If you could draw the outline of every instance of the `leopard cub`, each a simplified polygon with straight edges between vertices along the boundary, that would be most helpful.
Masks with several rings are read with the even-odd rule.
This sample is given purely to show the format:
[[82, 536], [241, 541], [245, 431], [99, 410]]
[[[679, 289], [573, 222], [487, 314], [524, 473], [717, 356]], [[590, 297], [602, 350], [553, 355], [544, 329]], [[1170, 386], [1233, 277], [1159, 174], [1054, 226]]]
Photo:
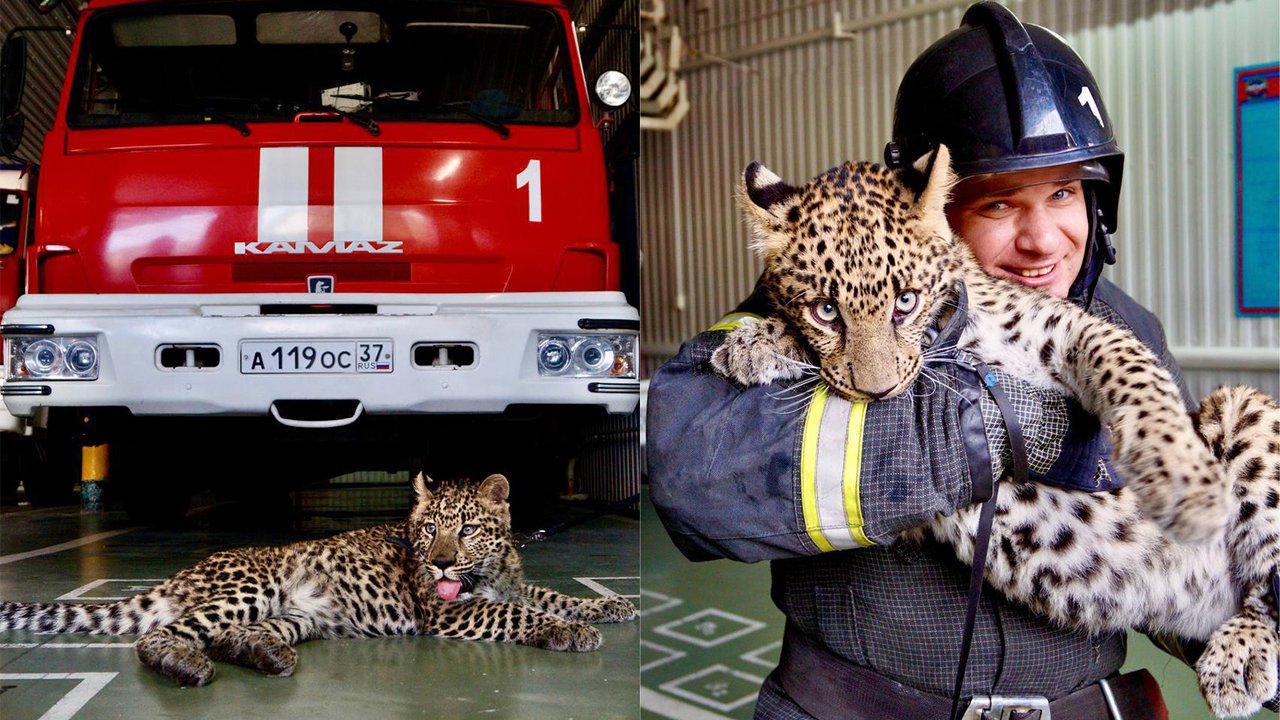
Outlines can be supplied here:
[[[1250, 714], [1277, 697], [1280, 681], [1280, 623], [1276, 613], [1280, 563], [1280, 404], [1256, 391], [1242, 388], [1216, 390], [1202, 405], [1199, 429], [1185, 411], [1176, 384], [1151, 351], [1129, 333], [1059, 298], [988, 276], [948, 225], [944, 207], [955, 179], [945, 145], [916, 165], [917, 176], [870, 163], [845, 163], [795, 188], [757, 163], [747, 167], [737, 192], [757, 251], [765, 262], [763, 285], [774, 305], [773, 315], [729, 331], [711, 361], [722, 375], [747, 385], [818, 376], [827, 391], [858, 404], [892, 398], [912, 388], [928, 362], [963, 362], [926, 353], [926, 333], [957, 311], [967, 315], [957, 346], [964, 354], [1030, 384], [1072, 396], [1110, 428], [1116, 466], [1129, 484], [1111, 493], [1088, 494], [1047, 485], [1018, 483], [998, 496], [984, 576], [991, 587], [1065, 627], [1101, 634], [1134, 628], [1208, 641], [1197, 668], [1201, 689], [1213, 712], [1222, 717]], [[968, 564], [974, 560], [980, 507], [973, 504], [906, 533], [906, 539], [932, 535]]]
[[507, 478], [495, 473], [480, 483], [449, 481], [430, 491], [421, 473], [414, 480], [416, 503], [405, 522], [351, 531], [333, 537], [278, 547], [243, 548], [217, 553], [142, 594], [112, 604], [32, 604], [0, 602], [0, 631], [12, 629], [103, 634], [140, 634], [134, 648], [142, 663], [186, 686], [202, 686], [213, 680], [215, 659], [250, 667], [270, 676], [290, 676], [296, 668], [295, 643], [317, 638], [370, 637], [421, 635], [520, 643], [551, 650], [590, 651], [602, 645], [600, 632], [587, 623], [622, 622], [636, 618], [636, 608], [624, 597], [577, 598], [523, 582], [520, 559], [511, 536]]

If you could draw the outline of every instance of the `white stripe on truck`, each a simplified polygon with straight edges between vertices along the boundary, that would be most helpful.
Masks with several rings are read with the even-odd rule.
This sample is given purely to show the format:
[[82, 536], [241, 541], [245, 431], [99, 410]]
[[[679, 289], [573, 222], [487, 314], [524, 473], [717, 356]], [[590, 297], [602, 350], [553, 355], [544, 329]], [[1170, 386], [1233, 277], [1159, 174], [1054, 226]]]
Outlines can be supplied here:
[[382, 241], [383, 197], [382, 147], [336, 147], [334, 154], [334, 213], [333, 224], [335, 241]]
[[298, 243], [306, 241], [308, 236], [308, 165], [309, 147], [274, 147], [260, 149], [258, 221], [258, 242], [263, 243], [279, 242]]

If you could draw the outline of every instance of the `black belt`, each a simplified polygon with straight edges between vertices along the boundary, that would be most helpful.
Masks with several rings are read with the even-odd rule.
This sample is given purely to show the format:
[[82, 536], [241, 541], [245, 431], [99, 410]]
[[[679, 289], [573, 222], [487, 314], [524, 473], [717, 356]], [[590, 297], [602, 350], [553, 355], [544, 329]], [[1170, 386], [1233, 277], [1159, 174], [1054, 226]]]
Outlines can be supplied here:
[[[782, 688], [795, 703], [818, 720], [943, 720], [949, 717], [952, 699], [906, 686], [833, 654], [815, 640], [809, 638], [789, 623], [785, 631], [781, 659], [776, 677]], [[1145, 669], [1109, 678], [1107, 685], [1123, 720], [1167, 720], [1168, 715], [1156, 681]], [[1103, 687], [1095, 683], [1048, 703], [1053, 720], [1097, 720], [1111, 717]], [[1037, 713], [1019, 716], [1037, 720]]]

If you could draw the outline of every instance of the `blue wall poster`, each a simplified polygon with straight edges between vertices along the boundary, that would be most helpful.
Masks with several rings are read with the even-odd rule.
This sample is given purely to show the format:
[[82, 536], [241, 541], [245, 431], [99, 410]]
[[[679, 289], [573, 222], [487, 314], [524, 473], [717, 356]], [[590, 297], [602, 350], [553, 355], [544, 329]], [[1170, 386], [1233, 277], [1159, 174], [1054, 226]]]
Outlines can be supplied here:
[[1235, 69], [1237, 282], [1237, 314], [1245, 316], [1280, 315], [1280, 64], [1273, 63]]

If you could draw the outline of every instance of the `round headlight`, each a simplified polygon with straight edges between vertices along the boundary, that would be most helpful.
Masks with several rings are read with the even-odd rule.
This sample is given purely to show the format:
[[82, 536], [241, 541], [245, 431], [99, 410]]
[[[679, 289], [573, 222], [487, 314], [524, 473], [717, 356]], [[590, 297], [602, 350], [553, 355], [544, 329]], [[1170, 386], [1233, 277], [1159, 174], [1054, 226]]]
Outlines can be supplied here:
[[614, 363], [614, 348], [609, 342], [600, 338], [588, 338], [580, 342], [574, 350], [574, 356], [577, 366], [583, 371], [594, 374], [602, 374], [612, 367]]
[[89, 342], [79, 341], [72, 344], [66, 351], [66, 363], [72, 372], [78, 375], [88, 375], [97, 367], [97, 351]]
[[595, 92], [600, 101], [611, 107], [619, 107], [627, 102], [631, 94], [631, 84], [627, 77], [619, 71], [610, 70], [601, 74], [597, 80], [595, 87]]
[[558, 374], [564, 372], [569, 365], [571, 357], [571, 351], [566, 341], [561, 338], [550, 338], [540, 343], [538, 350], [538, 359], [539, 367], [549, 374]]
[[23, 362], [30, 374], [34, 376], [45, 376], [56, 372], [61, 369], [64, 360], [62, 348], [56, 343], [47, 339], [36, 341], [27, 346], [23, 354]]

